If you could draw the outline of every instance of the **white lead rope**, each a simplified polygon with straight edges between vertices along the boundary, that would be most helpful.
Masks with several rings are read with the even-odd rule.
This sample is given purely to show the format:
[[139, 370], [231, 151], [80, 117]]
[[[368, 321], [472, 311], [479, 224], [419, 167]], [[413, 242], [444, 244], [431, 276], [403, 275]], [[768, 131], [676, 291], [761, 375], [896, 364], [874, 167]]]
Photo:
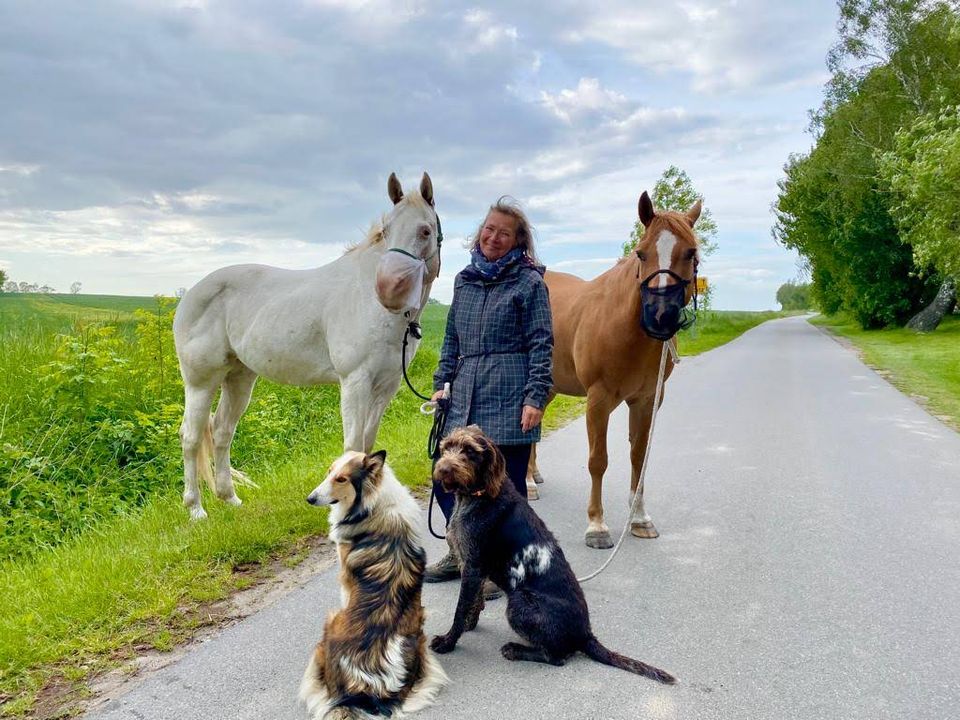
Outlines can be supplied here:
[[649, 454], [664, 381], [666, 361], [668, 350], [675, 365], [680, 361], [674, 339], [664, 342], [660, 360], [659, 373], [653, 406], [652, 416], [644, 455], [637, 487], [624, 528], [613, 550], [607, 559], [596, 571], [582, 578], [576, 578], [581, 585], [599, 575], [612, 561], [619, 551], [630, 527], [638, 499], [642, 496], [642, 492]]

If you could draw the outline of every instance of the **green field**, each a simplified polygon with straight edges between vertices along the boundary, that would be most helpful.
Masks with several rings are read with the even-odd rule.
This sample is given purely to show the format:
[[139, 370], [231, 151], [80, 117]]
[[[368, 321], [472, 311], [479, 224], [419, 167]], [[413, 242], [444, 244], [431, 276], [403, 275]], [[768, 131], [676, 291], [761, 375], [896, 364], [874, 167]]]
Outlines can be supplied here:
[[948, 316], [935, 331], [930, 333], [917, 333], [904, 327], [879, 330], [862, 330], [854, 320], [843, 316], [816, 316], [811, 322], [851, 341], [860, 352], [865, 362], [883, 373], [894, 386], [921, 402], [932, 413], [956, 429], [960, 430], [960, 316]]
[[[182, 481], [178, 437], [183, 398], [171, 335], [173, 300], [100, 296], [4, 296], [0, 297], [0, 509], [0, 716], [28, 716], [56, 696], [55, 707], [68, 709], [85, 693], [85, 679], [148, 648], [169, 649], [215, 619], [204, 608], [255, 580], [273, 559], [292, 564], [305, 555], [312, 538], [326, 533], [325, 516], [303, 501], [342, 446], [338, 387], [293, 388], [260, 381], [238, 431], [233, 451], [234, 464], [250, 474], [260, 489], [239, 488], [243, 508], [227, 507], [203, 491], [210, 522], [193, 524], [180, 504]], [[424, 448], [431, 421], [418, 412], [420, 401], [403, 387], [388, 408], [378, 439], [399, 477], [410, 486], [426, 486], [430, 469]], [[775, 314], [703, 312], [700, 323], [680, 340], [681, 350], [686, 355], [713, 348]], [[410, 369], [411, 382], [423, 392], [430, 388], [448, 308], [431, 303], [422, 318], [425, 339]], [[558, 398], [547, 411], [545, 429], [556, 427], [583, 412], [581, 398]]]

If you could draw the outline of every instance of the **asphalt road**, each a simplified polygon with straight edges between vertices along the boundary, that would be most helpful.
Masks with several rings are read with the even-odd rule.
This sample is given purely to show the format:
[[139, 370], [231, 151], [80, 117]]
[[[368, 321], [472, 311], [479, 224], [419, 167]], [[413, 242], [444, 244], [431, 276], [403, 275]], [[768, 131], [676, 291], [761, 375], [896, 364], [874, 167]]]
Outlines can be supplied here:
[[[681, 684], [668, 688], [578, 656], [561, 668], [504, 661], [497, 649], [514, 636], [504, 621], [504, 600], [489, 603], [477, 630], [441, 661], [454, 682], [420, 718], [576, 718], [876, 720], [880, 718], [953, 719], [960, 714], [960, 437], [859, 362], [853, 353], [799, 318], [768, 322], [724, 347], [683, 361], [668, 383], [647, 474], [647, 508], [662, 534], [656, 541], [632, 538], [604, 574], [584, 586], [596, 635], [610, 647], [675, 673]], [[308, 716], [295, 700], [299, 679], [327, 612], [339, 602], [333, 568], [271, 606], [190, 651], [186, 656], [85, 717], [91, 720], [161, 719], [302, 720]], [[579, 576], [598, 566], [607, 554], [583, 545], [587, 490], [585, 427], [582, 419], [552, 435], [541, 447], [541, 467], [547, 480], [535, 507], [557, 536]], [[625, 412], [614, 416], [605, 506], [611, 531], [617, 536], [626, 518], [629, 477]], [[447, 630], [456, 601], [457, 583], [425, 587], [429, 634]], [[443, 546], [431, 538], [427, 549], [434, 560]]]

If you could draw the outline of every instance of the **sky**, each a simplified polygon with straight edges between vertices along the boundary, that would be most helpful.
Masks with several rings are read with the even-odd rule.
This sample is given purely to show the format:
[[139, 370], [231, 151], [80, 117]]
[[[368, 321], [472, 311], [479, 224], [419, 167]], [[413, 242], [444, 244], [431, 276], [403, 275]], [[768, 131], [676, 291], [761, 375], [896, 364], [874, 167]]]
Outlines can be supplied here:
[[469, 261], [463, 245], [497, 197], [509, 193], [525, 208], [536, 230], [537, 252], [548, 267], [591, 279], [613, 265], [636, 220], [638, 197], [672, 164], [686, 171], [718, 224], [717, 251], [700, 265], [714, 290], [715, 309], [774, 309], [776, 288], [797, 276], [796, 256], [772, 239], [772, 205], [788, 154], [809, 151], [808, 110], [819, 106], [826, 77], [825, 56], [836, 37], [836, 4], [828, 0], [613, 1], [467, 3], [419, 0], [60, 1], [0, 3], [0, 264], [12, 278], [67, 291], [75, 280], [86, 294], [171, 295], [221, 266], [251, 262], [306, 269], [332, 261], [390, 208], [386, 178], [395, 171], [406, 188], [416, 188], [423, 171], [430, 173], [445, 235], [443, 270], [431, 296], [449, 303], [455, 272]]

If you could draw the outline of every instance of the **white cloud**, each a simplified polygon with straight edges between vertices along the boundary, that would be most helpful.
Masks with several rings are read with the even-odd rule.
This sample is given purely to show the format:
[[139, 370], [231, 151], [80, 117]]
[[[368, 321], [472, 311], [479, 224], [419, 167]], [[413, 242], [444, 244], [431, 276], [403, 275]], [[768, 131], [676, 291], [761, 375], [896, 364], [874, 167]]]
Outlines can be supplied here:
[[621, 115], [624, 109], [629, 103], [627, 98], [622, 94], [604, 89], [596, 78], [581, 78], [575, 90], [564, 89], [554, 95], [544, 91], [540, 94], [544, 105], [559, 118], [569, 124], [575, 118], [590, 113], [600, 113], [604, 115]]
[[581, 6], [581, 16], [573, 18], [560, 37], [574, 44], [599, 42], [619, 50], [639, 65], [663, 73], [682, 71], [692, 75], [693, 90], [714, 92], [756, 90], [758, 86], [774, 86], [793, 81], [800, 75], [808, 83], [819, 83], [822, 76], [823, 52], [818, 55], [806, 52], [812, 41], [825, 50], [833, 36], [833, 8], [820, 8], [798, 3], [770, 3], [765, 0], [659, 3], [639, 3], [631, 0]]
[[496, 22], [490, 12], [474, 8], [465, 13], [464, 20], [474, 33], [472, 43], [468, 46], [467, 50], [489, 50], [504, 43], [513, 44], [518, 40], [519, 34], [517, 28], [513, 26]]

